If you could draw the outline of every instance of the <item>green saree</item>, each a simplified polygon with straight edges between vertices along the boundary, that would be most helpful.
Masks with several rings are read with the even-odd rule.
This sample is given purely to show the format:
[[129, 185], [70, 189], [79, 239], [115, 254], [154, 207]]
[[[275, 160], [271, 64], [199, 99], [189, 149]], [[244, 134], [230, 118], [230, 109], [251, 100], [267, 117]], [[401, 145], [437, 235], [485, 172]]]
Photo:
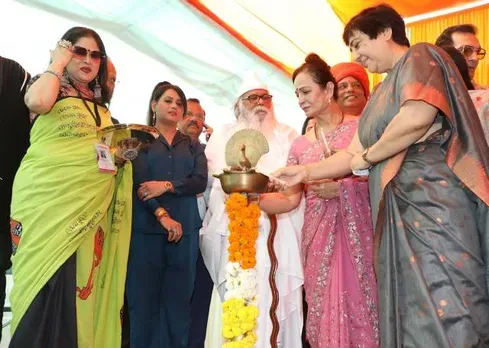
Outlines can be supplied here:
[[[121, 347], [121, 318], [131, 226], [132, 194], [132, 168], [129, 162], [115, 173], [99, 172], [94, 145], [98, 142], [94, 115], [94, 104], [88, 100], [85, 105], [80, 98], [66, 97], [59, 100], [49, 113], [38, 117], [31, 132], [31, 145], [16, 176], [13, 189], [12, 212], [12, 234], [14, 242], [13, 269], [14, 285], [11, 296], [13, 317], [12, 324], [13, 340], [17, 329], [36, 297], [60, 268], [66, 263], [69, 258], [76, 254], [76, 288], [72, 291], [76, 300], [76, 336], [79, 347]], [[109, 111], [99, 106], [102, 128], [112, 124]]]

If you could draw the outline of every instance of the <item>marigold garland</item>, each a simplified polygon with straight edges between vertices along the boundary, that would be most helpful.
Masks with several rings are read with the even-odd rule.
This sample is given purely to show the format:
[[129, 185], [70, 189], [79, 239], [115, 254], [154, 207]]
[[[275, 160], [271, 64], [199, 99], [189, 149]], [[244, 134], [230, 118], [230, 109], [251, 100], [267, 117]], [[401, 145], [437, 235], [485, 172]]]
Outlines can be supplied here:
[[223, 335], [226, 340], [222, 348], [253, 348], [257, 340], [255, 331], [258, 312], [256, 304], [256, 273], [254, 269], [256, 262], [256, 249], [255, 244], [258, 237], [259, 220], [261, 212], [257, 204], [249, 204], [246, 195], [234, 193], [226, 201], [226, 209], [229, 219], [228, 227], [230, 232], [228, 239], [229, 243], [228, 252], [229, 252], [227, 272], [226, 277], [227, 281], [226, 286], [226, 300], [223, 304]]
[[223, 334], [226, 339], [231, 339], [239, 337], [248, 333], [249, 332], [254, 330], [258, 313], [257, 306], [247, 305], [244, 299], [239, 299], [235, 298], [224, 302], [223, 307]]
[[256, 250], [255, 245], [258, 235], [259, 217], [261, 216], [261, 212], [257, 204], [253, 203], [248, 205], [248, 200], [244, 195], [235, 193], [230, 196], [226, 203], [226, 209], [230, 222], [228, 227], [230, 232], [228, 239], [230, 245], [228, 248], [230, 262], [238, 262], [243, 269], [253, 268], [256, 264]]

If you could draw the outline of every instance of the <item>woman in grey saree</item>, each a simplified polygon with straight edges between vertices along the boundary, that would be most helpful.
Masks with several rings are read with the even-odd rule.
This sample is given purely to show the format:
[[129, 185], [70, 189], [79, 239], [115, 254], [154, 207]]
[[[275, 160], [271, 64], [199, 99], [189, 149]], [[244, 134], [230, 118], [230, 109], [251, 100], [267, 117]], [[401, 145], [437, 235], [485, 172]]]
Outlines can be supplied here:
[[314, 165], [290, 167], [276, 171], [273, 175], [291, 185], [299, 181], [341, 176], [350, 169], [356, 170], [370, 168], [369, 183], [373, 222], [375, 229], [375, 259], [378, 283], [381, 347], [489, 347], [489, 297], [488, 292], [489, 270], [489, 181], [489, 151], [473, 104], [457, 69], [447, 54], [434, 46], [422, 43], [409, 48], [402, 17], [386, 4], [364, 10], [345, 26], [344, 40], [351, 48], [354, 58], [374, 73], [388, 72], [388, 76], [373, 93], [361, 117], [357, 138], [353, 140], [348, 149]]

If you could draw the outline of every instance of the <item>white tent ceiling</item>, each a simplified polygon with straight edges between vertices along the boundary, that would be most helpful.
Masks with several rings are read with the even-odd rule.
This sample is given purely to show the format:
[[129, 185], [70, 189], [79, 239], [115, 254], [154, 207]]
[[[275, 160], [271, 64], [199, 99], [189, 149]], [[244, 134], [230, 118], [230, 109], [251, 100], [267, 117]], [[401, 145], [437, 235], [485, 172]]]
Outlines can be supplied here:
[[201, 100], [208, 115], [207, 122], [214, 127], [233, 121], [232, 105], [236, 97], [235, 93], [243, 76], [249, 71], [256, 71], [268, 85], [274, 97], [275, 108], [279, 120], [299, 129], [304, 119], [304, 115], [297, 105], [290, 77], [274, 66], [255, 56], [226, 32], [182, 1], [176, 0], [159, 1], [153, 0], [142, 2], [132, 0], [118, 1], [114, 0], [98, 1], [22, 1], [0, 0], [0, 31], [9, 35], [0, 35], [0, 55], [15, 59], [32, 74], [40, 73], [47, 67], [49, 51], [66, 30], [75, 25], [81, 25], [91, 27], [100, 33], [107, 49], [116, 66], [120, 82], [117, 86], [111, 108], [112, 114], [122, 122], [143, 123], [151, 90], [157, 82], [166, 80], [181, 86], [189, 97], [196, 97]]

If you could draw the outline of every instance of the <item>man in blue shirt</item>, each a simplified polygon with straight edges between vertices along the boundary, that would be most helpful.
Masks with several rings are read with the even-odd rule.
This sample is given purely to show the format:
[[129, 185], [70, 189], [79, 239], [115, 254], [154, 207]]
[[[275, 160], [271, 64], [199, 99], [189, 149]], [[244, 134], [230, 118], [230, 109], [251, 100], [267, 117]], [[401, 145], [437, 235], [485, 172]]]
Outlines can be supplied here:
[[[213, 283], [205, 265], [200, 250], [199, 251], [196, 269], [196, 276], [194, 290], [192, 297], [190, 319], [190, 331], [188, 344], [188, 348], [204, 348], [208, 317], [213, 285]], [[199, 100], [194, 98], [187, 99], [187, 112], [183, 119], [179, 124], [180, 131], [188, 135], [196, 141], [199, 141], [199, 137], [202, 133], [205, 122], [205, 112], [201, 105]], [[203, 221], [207, 208], [208, 194], [212, 181], [212, 176], [209, 176], [208, 189], [203, 193], [197, 194], [197, 200], [200, 216]]]

